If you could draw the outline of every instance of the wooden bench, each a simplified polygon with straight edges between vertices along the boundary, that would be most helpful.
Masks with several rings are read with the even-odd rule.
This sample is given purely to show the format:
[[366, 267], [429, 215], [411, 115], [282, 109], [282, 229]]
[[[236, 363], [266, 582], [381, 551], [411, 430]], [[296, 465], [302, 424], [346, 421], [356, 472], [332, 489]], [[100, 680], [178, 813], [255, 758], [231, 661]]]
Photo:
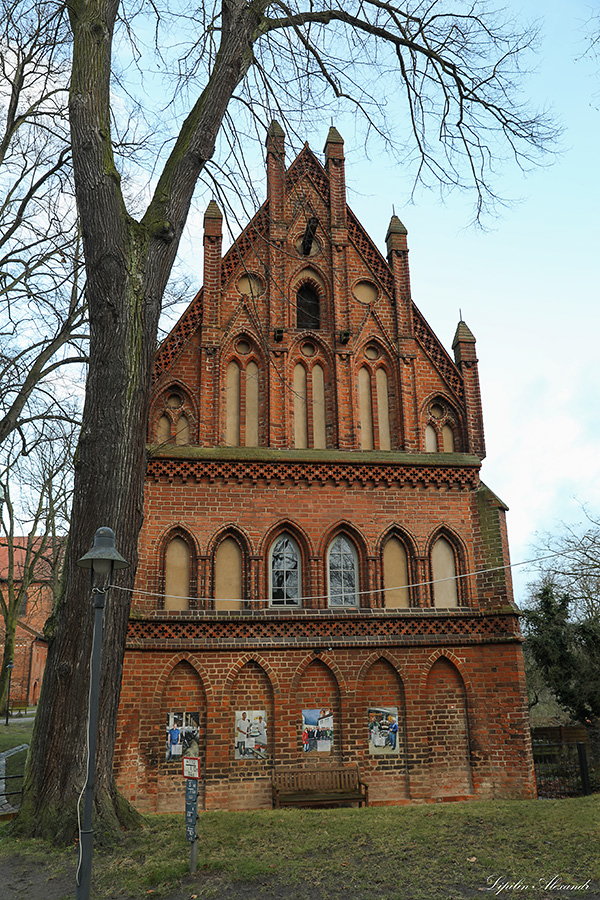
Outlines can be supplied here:
[[322, 767], [310, 769], [280, 769], [275, 771], [272, 786], [274, 808], [285, 806], [321, 806], [352, 802], [368, 806], [368, 786], [361, 781], [358, 765], [354, 766]]
[[13, 717], [16, 713], [20, 716], [27, 713], [28, 709], [28, 704], [21, 702], [11, 702], [10, 707], [10, 713]]

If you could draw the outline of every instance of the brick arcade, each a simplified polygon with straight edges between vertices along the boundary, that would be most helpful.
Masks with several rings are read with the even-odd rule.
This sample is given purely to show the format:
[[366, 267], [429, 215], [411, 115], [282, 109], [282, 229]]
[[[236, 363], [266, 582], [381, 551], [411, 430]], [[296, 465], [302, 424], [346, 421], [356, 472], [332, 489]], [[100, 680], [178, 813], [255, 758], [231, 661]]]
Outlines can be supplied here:
[[[208, 810], [270, 807], [273, 767], [358, 764], [372, 805], [464, 798], [525, 798], [535, 796], [519, 619], [512, 595], [505, 518], [506, 507], [479, 478], [485, 447], [474, 337], [463, 320], [457, 326], [451, 359], [411, 299], [406, 228], [395, 215], [388, 226], [385, 259], [346, 204], [343, 140], [333, 127], [328, 133], [323, 165], [307, 145], [287, 168], [284, 132], [273, 122], [267, 136], [267, 199], [232, 247], [222, 256], [222, 214], [213, 200], [204, 215], [204, 285], [158, 351], [148, 435], [149, 455], [140, 557], [125, 656], [115, 760], [116, 780], [124, 796], [143, 812], [183, 809], [181, 758], [169, 751], [167, 724], [187, 733], [202, 769], [201, 805]], [[238, 741], [241, 711], [266, 723], [266, 737]], [[311, 745], [308, 736], [311, 710], [327, 722]]]

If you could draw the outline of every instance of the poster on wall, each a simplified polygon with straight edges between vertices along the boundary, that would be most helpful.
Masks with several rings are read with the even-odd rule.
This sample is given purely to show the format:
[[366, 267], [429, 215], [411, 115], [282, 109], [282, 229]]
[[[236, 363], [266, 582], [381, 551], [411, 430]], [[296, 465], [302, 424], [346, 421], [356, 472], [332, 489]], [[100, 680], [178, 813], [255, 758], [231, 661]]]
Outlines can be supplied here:
[[393, 755], [399, 752], [398, 727], [398, 707], [368, 707], [368, 714], [369, 752], [374, 755]]
[[234, 756], [235, 760], [244, 759], [267, 759], [267, 722], [264, 710], [243, 710], [235, 713], [235, 749]]
[[333, 715], [331, 710], [327, 708], [302, 709], [302, 738], [303, 752], [307, 753], [316, 752], [331, 752], [333, 745]]
[[178, 760], [181, 763], [183, 757], [199, 757], [199, 726], [200, 716], [199, 712], [191, 712], [181, 709], [167, 712], [166, 731], [166, 760]]

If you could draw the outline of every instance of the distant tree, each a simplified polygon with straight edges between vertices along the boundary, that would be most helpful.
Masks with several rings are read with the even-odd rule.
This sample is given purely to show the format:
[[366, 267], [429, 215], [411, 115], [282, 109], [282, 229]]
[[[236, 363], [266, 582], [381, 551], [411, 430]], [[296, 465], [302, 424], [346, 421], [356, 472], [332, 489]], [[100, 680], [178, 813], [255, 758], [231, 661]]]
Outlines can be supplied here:
[[542, 580], [551, 583], [560, 591], [569, 595], [569, 614], [571, 619], [582, 620], [593, 618], [600, 619], [600, 522], [586, 512], [587, 521], [585, 525], [563, 525], [559, 532], [543, 535], [538, 544], [538, 550], [542, 561], [539, 566]]
[[[72, 45], [69, 111], [75, 183], [87, 276], [86, 295], [90, 319], [90, 352], [85, 404], [75, 472], [74, 502], [63, 592], [56, 610], [17, 830], [71, 841], [76, 829], [76, 803], [84, 778], [85, 717], [72, 712], [86, 709], [92, 618], [81, 613], [90, 582], [75, 563], [90, 548], [97, 526], [113, 526], [121, 554], [132, 563], [107, 601], [95, 796], [98, 829], [114, 834], [133, 820], [116, 790], [112, 770], [117, 711], [131, 590], [137, 563], [137, 538], [141, 526], [146, 453], [145, 440], [154, 352], [163, 297], [198, 180], [213, 172], [240, 183], [250, 172], [241, 155], [253, 132], [263, 138], [272, 118], [279, 118], [288, 132], [301, 131], [308, 117], [323, 117], [328, 106], [352, 108], [371, 132], [379, 134], [421, 183], [471, 188], [478, 219], [495, 200], [494, 167], [506, 155], [524, 167], [548, 150], [556, 131], [545, 115], [528, 109], [519, 91], [523, 59], [536, 40], [533, 29], [514, 29], [483, 2], [355, 0], [225, 0], [190, 7], [182, 3], [120, 3], [116, 0], [78, 0], [67, 5]], [[162, 144], [139, 140], [133, 122], [150, 121], [149, 99], [155, 91], [160, 94], [160, 124], [152, 129]], [[114, 149], [129, 136], [139, 152], [124, 165]], [[133, 197], [145, 196], [137, 180], [144, 169], [154, 175], [144, 205]], [[128, 118], [133, 93], [141, 98]], [[224, 152], [212, 162], [220, 139]]]
[[47, 430], [44, 440], [36, 440], [35, 449], [23, 456], [20, 438], [16, 435], [4, 442], [0, 475], [0, 546], [5, 567], [0, 580], [0, 611], [3, 622], [4, 640], [0, 677], [0, 714], [5, 712], [7, 696], [8, 676], [7, 664], [14, 659], [17, 624], [25, 609], [40, 601], [42, 594], [58, 597], [72, 487], [72, 455], [74, 447], [73, 429], [54, 425], [51, 432]]
[[85, 363], [86, 311], [83, 299], [83, 272], [73, 187], [67, 111], [70, 45], [66, 44], [65, 18], [56, 2], [0, 0], [0, 445], [16, 431], [26, 452], [47, 420], [70, 419], [68, 393], [57, 390], [57, 378], [73, 363]]
[[588, 726], [600, 723], [600, 616], [588, 615], [576, 620], [572, 619], [573, 603], [570, 596], [557, 585], [546, 577], [533, 592], [529, 608], [524, 610], [526, 647], [545, 683], [556, 699], [578, 721]]

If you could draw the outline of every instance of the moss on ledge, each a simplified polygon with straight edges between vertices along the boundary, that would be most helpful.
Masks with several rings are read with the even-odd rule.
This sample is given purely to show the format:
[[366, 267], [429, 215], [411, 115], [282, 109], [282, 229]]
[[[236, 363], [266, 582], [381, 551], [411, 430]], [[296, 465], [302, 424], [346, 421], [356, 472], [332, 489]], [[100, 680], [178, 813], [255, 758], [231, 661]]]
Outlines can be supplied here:
[[188, 445], [184, 446], [148, 444], [148, 452], [150, 459], [159, 458], [201, 460], [282, 462], [323, 463], [344, 463], [405, 466], [481, 468], [481, 461], [478, 456], [462, 453], [411, 453], [400, 451], [298, 450], [275, 450], [270, 448], [226, 447], [203, 447]]

